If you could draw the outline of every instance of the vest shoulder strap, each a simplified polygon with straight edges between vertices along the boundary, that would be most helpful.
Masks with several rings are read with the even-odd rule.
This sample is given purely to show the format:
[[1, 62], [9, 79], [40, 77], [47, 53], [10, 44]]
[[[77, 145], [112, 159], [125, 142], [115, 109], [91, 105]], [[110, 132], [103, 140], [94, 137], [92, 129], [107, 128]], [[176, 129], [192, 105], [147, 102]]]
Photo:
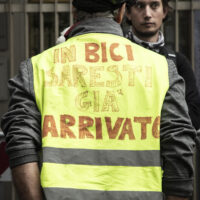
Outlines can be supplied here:
[[163, 46], [160, 50], [160, 54], [164, 55], [165, 57], [173, 61], [177, 67], [177, 59], [176, 52], [173, 50], [165, 46]]

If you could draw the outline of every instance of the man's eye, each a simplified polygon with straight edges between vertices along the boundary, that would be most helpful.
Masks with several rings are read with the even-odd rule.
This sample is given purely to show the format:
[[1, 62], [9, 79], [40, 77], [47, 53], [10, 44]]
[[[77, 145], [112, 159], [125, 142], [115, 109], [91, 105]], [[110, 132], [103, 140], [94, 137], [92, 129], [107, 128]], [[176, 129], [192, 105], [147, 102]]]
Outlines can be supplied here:
[[136, 2], [135, 7], [140, 9], [145, 7], [144, 6], [142, 3], [137, 3]]
[[158, 2], [154, 2], [151, 4], [151, 8], [154, 9], [158, 8], [159, 7], [159, 3]]

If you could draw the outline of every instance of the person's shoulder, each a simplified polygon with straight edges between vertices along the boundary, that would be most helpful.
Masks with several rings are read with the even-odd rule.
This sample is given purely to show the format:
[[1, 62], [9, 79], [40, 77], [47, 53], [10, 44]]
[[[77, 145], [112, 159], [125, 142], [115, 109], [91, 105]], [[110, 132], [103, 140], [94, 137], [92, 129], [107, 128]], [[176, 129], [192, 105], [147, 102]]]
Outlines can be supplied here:
[[171, 59], [172, 60], [176, 63], [176, 52], [170, 47], [166, 45], [165, 45], [161, 47], [160, 46], [159, 53], [163, 55], [167, 58]]
[[62, 43], [58, 45], [56, 45], [45, 50], [40, 53], [37, 54], [31, 57], [30, 59], [32, 63], [37, 61], [37, 62], [45, 60], [51, 61], [52, 59], [52, 63], [53, 62], [55, 51], [60, 47], [58, 46], [64, 44]]
[[187, 70], [185, 69], [192, 71], [192, 67], [190, 62], [188, 58], [182, 53], [180, 52], [176, 52], [177, 67], [180, 72], [183, 70]]
[[181, 58], [189, 59], [182, 53], [183, 52], [177, 51], [175, 52], [176, 56], [177, 56]]
[[178, 61], [181, 62], [190, 62], [188, 58], [181, 52], [176, 52], [176, 56]]

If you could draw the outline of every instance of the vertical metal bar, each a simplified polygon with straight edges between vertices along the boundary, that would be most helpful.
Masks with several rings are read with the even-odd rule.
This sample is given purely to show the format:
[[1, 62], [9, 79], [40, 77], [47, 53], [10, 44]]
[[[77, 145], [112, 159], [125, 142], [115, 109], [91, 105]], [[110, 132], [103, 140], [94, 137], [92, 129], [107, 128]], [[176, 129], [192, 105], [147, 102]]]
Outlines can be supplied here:
[[[191, 1], [191, 8], [190, 6], [191, 14], [191, 32], [190, 30], [191, 36], [190, 35], [191, 41], [191, 60], [192, 68], [194, 71], [195, 67], [195, 52], [194, 37], [195, 37], [194, 30], [195, 26], [194, 28], [194, 8], [193, 1]], [[198, 161], [198, 148], [196, 148], [196, 149], [193, 162], [194, 162], [194, 169], [195, 167], [194, 173], [195, 171], [194, 180], [194, 185], [193, 200], [197, 200], [197, 193], [199, 190], [197, 184], [197, 180], [199, 179], [198, 174], [198, 170], [199, 170], [197, 165]]]
[[194, 166], [194, 170], [195, 168], [194, 173], [194, 189], [193, 196], [193, 200], [197, 200], [197, 190], [198, 192], [197, 183], [197, 179], [198, 179], [197, 175], [197, 173], [198, 175], [197, 170], [200, 170], [196, 167], [198, 167], [197, 164], [198, 159], [197, 161], [198, 157], [197, 159], [198, 151], [197, 146], [195, 149], [194, 160], [193, 158]]
[[11, 190], [12, 194], [11, 195], [12, 200], [16, 200], [16, 193], [15, 188], [13, 183], [12, 182]]
[[43, 0], [40, 0], [40, 51], [41, 53], [44, 49], [44, 23], [43, 8]]
[[[194, 56], [195, 52], [193, 51], [195, 51], [194, 40], [195, 35], [194, 32], [194, 18], [193, 1], [191, 1], [191, 37], [190, 35], [191, 39], [191, 61], [193, 71], [195, 68], [195, 63], [194, 59], [195, 60]], [[194, 173], [195, 173], [194, 176], [194, 185], [193, 200], [197, 200], [197, 190], [198, 192], [197, 183], [198, 176], [197, 170], [200, 170], [197, 167], [197, 158], [198, 160], [197, 156], [198, 150], [196, 147], [196, 149], [193, 161], [194, 163], [194, 170], [195, 168]]]
[[193, 5], [193, 1], [191, 1], [191, 61], [193, 71], [195, 68], [195, 65], [194, 58], [195, 60], [194, 56], [195, 52], [193, 51], [195, 51], [194, 40], [195, 35], [194, 34], [194, 27], [195, 29], [194, 24], [194, 11], [193, 7], [194, 9]]
[[27, 8], [27, 0], [24, 0], [24, 16], [25, 30], [25, 58], [26, 60], [29, 56], [29, 31], [28, 33], [29, 27], [28, 17]]
[[179, 51], [179, 19], [178, 4], [178, 0], [175, 0], [175, 50], [178, 51]]
[[73, 13], [72, 0], [70, 0], [70, 26], [73, 25]]
[[[199, 145], [196, 145], [196, 166], [195, 164], [196, 170], [196, 180], [195, 195], [195, 199], [193, 200], [199, 200], [200, 198], [200, 193], [199, 189], [200, 185], [200, 173], [199, 169], [200, 163], [200, 152]], [[200, 128], [197, 132], [197, 138], [200, 139]]]
[[[8, 10], [9, 8], [8, 14], [9, 18], [8, 16], [9, 32], [9, 45], [10, 61], [10, 77], [13, 77], [14, 75], [14, 48], [13, 31], [13, 17], [12, 8], [12, 4], [11, 0], [9, 0], [8, 3]], [[12, 185], [11, 192], [11, 196], [12, 200], [15, 200], [15, 194], [16, 196], [14, 188], [12, 181], [11, 183]]]
[[14, 55], [13, 51], [14, 47], [13, 32], [13, 17], [12, 8], [12, 4], [11, 0], [8, 1], [9, 14], [9, 18], [8, 16], [9, 22], [9, 42], [10, 58], [10, 77], [13, 77], [14, 75]]
[[59, 19], [58, 14], [58, 10], [57, 6], [58, 8], [58, 4], [57, 0], [55, 0], [55, 6], [54, 4], [55, 8], [54, 12], [55, 14], [55, 43], [59, 35], [59, 23], [58, 19]]

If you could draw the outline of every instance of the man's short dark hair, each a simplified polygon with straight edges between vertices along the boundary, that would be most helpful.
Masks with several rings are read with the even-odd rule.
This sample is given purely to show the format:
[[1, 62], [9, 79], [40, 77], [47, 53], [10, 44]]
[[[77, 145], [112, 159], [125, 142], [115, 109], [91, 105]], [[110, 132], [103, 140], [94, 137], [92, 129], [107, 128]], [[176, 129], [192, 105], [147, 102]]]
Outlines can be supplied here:
[[[169, 1], [171, 0], [161, 0], [163, 5], [163, 8], [166, 9], [171, 9], [170, 4], [169, 6]], [[138, 1], [136, 0], [128, 0], [126, 4], [127, 9], [131, 9], [129, 8], [131, 7]]]
[[[168, 12], [170, 12], [172, 11], [172, 7], [169, 5], [169, 1], [171, 0], [161, 0], [163, 5], [163, 9], [166, 10], [167, 8]], [[137, 0], [128, 0], [126, 4], [126, 9], [128, 13], [130, 12], [130, 8], [134, 5], [136, 4]], [[128, 25], [132, 25], [131, 21], [126, 18], [126, 22]], [[163, 20], [164, 23], [167, 19], [168, 17], [168, 16], [167, 14], [166, 16]]]

